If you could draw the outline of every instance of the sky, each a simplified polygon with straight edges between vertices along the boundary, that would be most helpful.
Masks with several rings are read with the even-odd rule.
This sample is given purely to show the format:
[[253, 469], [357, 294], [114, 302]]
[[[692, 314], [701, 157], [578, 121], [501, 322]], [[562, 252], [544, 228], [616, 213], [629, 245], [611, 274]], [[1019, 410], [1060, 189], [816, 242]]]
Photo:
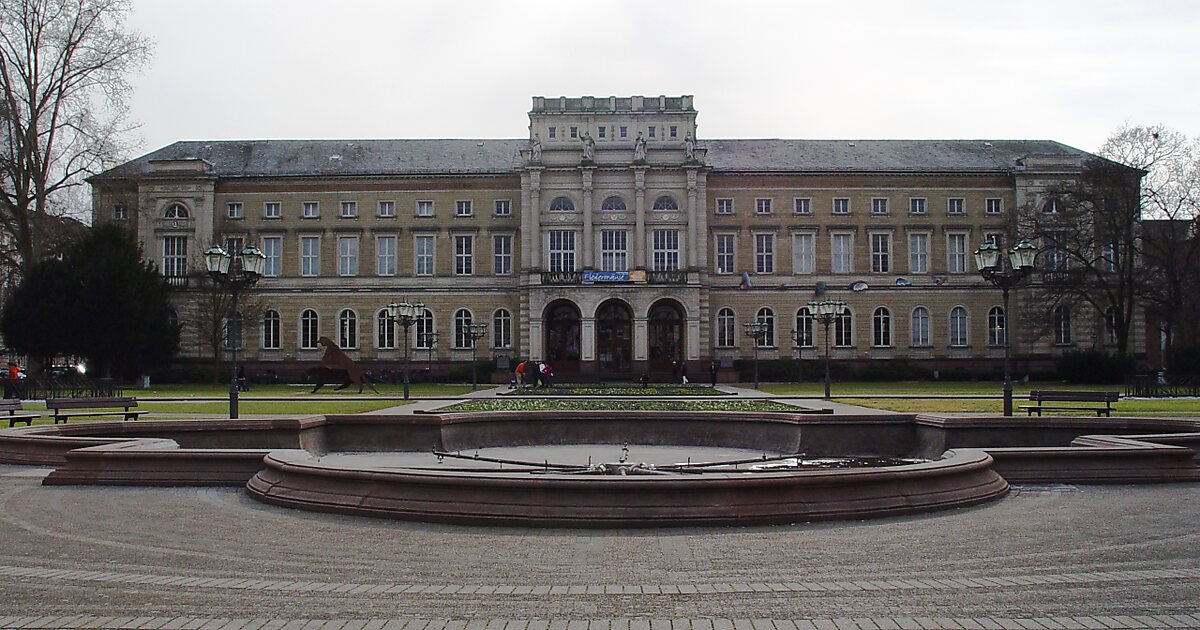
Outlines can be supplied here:
[[729, 2], [654, 0], [587, 2], [524, 0], [463, 1], [273, 0], [136, 0], [127, 25], [156, 42], [154, 58], [133, 81], [130, 117], [139, 127], [141, 153], [184, 139], [345, 138], [524, 138], [532, 96], [695, 95], [700, 138], [806, 138], [1051, 139], [1093, 151], [1121, 124], [1163, 124], [1193, 136], [1200, 136], [1200, 2], [1156, 0], [858, 1]]

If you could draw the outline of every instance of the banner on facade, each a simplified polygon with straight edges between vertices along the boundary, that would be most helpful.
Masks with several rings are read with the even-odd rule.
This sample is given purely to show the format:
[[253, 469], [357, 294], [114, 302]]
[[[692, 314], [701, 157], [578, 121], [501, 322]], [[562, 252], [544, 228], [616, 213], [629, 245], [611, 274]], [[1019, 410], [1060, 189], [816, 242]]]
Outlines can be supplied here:
[[582, 277], [582, 282], [586, 284], [595, 283], [631, 282], [630, 272], [606, 271], [584, 271]]

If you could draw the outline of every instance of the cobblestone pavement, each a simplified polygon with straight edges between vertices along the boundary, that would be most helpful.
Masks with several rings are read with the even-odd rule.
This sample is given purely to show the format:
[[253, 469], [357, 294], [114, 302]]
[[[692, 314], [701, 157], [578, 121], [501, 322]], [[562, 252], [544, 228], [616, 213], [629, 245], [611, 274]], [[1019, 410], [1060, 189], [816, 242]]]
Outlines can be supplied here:
[[865, 630], [883, 629], [1200, 628], [1200, 485], [1120, 486], [1028, 486], [991, 505], [926, 515], [869, 521], [747, 528], [596, 531], [471, 528], [308, 513], [259, 504], [237, 489], [42, 487], [39, 480], [48, 470], [0, 465], [0, 628], [384, 628], [410, 630]]

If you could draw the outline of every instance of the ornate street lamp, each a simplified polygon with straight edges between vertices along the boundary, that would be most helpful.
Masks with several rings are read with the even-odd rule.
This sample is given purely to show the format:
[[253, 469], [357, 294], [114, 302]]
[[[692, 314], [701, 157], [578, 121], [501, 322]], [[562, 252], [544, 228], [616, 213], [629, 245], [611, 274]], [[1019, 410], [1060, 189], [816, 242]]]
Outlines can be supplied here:
[[241, 338], [240, 321], [238, 315], [238, 296], [240, 292], [254, 285], [262, 277], [266, 256], [252, 244], [248, 244], [241, 252], [229, 253], [219, 246], [214, 246], [205, 251], [205, 261], [207, 270], [212, 278], [222, 287], [230, 292], [231, 296], [228, 335], [231, 352], [231, 378], [229, 401], [230, 419], [238, 419], [238, 393], [237, 348]]
[[1008, 251], [1007, 262], [994, 242], [986, 242], [974, 252], [975, 261], [981, 275], [986, 280], [1001, 289], [1004, 315], [1002, 335], [1002, 342], [1004, 349], [1004, 378], [1003, 391], [1005, 416], [1012, 416], [1012, 386], [1010, 366], [1010, 327], [1011, 315], [1009, 309], [1009, 290], [1017, 285], [1032, 272], [1038, 247], [1023, 239]]
[[838, 300], [823, 300], [821, 301], [812, 301], [808, 303], [809, 310], [813, 317], [823, 325], [825, 337], [824, 378], [824, 398], [829, 399], [831, 395], [830, 346], [829, 328], [836, 318], [841, 317], [844, 313], [846, 305], [844, 301]]
[[767, 322], [755, 320], [743, 323], [745, 334], [753, 340], [753, 359], [754, 385], [755, 389], [759, 389], [759, 378], [758, 349], [762, 344], [769, 330], [769, 326]]
[[404, 354], [405, 360], [403, 378], [403, 396], [406, 401], [410, 396], [410, 377], [411, 357], [409, 331], [410, 328], [424, 310], [424, 304], [419, 301], [412, 305], [405, 300], [398, 304], [394, 302], [387, 304], [388, 319], [393, 325], [398, 324], [404, 329]]
[[471, 340], [472, 358], [472, 391], [477, 391], [477, 341], [487, 335], [487, 323], [471, 323], [466, 325], [468, 334]]

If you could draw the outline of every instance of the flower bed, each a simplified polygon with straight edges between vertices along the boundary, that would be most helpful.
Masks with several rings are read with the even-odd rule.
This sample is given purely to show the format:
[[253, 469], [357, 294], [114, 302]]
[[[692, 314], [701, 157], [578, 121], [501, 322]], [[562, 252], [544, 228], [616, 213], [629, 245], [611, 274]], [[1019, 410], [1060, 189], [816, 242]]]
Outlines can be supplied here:
[[562, 384], [549, 387], [526, 387], [509, 390], [499, 393], [505, 396], [608, 396], [631, 397], [654, 396], [720, 396], [729, 394], [713, 387], [698, 385], [652, 384], [645, 387], [638, 385]]
[[603, 400], [589, 399], [573, 400], [551, 399], [515, 399], [509, 400], [491, 399], [469, 401], [438, 409], [435, 413], [479, 411], [549, 411], [553, 410], [590, 411], [614, 410], [621, 411], [728, 411], [805, 413], [807, 409], [765, 400]]

